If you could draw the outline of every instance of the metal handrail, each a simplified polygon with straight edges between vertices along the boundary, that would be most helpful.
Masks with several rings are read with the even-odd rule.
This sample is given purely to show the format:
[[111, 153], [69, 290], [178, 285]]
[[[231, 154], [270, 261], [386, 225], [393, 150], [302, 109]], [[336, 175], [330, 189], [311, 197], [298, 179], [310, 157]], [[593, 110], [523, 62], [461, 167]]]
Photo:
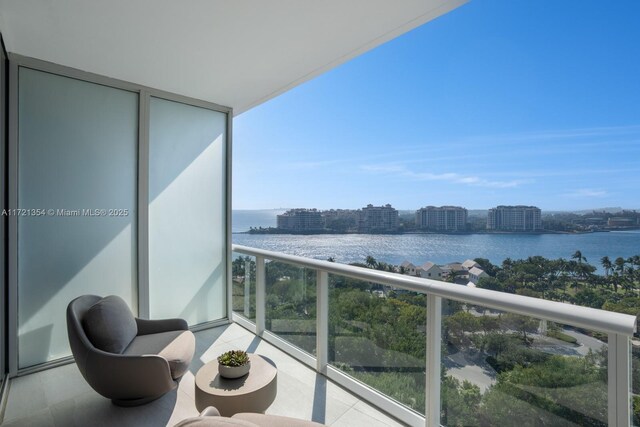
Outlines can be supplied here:
[[304, 267], [361, 280], [392, 286], [408, 290], [441, 297], [529, 316], [597, 331], [632, 336], [636, 329], [636, 316], [536, 298], [490, 290], [460, 286], [429, 279], [420, 278], [337, 263], [291, 255], [234, 244], [231, 250], [245, 255], [258, 256], [271, 260], [280, 261]]

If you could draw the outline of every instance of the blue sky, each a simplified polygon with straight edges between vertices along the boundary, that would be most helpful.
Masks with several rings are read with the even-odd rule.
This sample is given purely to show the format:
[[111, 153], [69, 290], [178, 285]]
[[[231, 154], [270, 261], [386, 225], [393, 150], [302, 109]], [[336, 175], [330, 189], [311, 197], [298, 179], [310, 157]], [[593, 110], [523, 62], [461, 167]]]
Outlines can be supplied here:
[[417, 29], [379, 47], [234, 119], [233, 209], [257, 209], [297, 207], [359, 208], [369, 203], [377, 205], [389, 203], [399, 209], [414, 209], [428, 205], [457, 205], [480, 210], [500, 204], [534, 204], [545, 210], [570, 210], [616, 206], [640, 209], [640, 1], [546, 0], [475, 0]]

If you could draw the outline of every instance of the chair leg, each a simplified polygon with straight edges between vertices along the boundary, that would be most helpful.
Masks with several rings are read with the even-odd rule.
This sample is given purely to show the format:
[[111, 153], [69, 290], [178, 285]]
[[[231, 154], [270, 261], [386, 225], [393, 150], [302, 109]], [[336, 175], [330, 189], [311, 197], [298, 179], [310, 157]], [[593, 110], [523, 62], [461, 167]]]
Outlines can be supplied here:
[[117, 406], [124, 407], [133, 407], [143, 405], [151, 402], [162, 397], [171, 391], [176, 390], [179, 383], [179, 379], [174, 381], [172, 389], [166, 392], [156, 396], [139, 398], [135, 399], [111, 399], [112, 403]]

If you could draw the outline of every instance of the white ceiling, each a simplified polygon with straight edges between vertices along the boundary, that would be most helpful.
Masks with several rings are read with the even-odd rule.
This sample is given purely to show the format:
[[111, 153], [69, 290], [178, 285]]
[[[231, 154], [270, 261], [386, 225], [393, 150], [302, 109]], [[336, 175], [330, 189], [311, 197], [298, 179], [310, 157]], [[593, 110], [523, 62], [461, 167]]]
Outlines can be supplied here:
[[464, 0], [150, 0], [0, 0], [0, 27], [7, 51], [119, 79], [232, 107], [237, 115], [364, 52], [443, 14], [465, 2]]

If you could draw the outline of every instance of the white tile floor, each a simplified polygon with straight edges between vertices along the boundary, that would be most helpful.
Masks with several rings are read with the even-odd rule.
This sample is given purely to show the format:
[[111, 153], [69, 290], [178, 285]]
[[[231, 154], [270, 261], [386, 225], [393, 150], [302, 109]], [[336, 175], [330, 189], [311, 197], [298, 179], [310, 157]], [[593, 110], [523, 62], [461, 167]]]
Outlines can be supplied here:
[[131, 408], [118, 407], [96, 393], [87, 385], [74, 364], [67, 365], [34, 374], [16, 378], [11, 381], [2, 426], [13, 427], [23, 426], [44, 427], [79, 427], [98, 426], [141, 427], [172, 426], [182, 419], [197, 415], [194, 403], [194, 375], [202, 365], [228, 349], [243, 349], [265, 355], [274, 361], [278, 367], [278, 393], [275, 401], [266, 413], [306, 419], [338, 427], [382, 427], [403, 425], [333, 383], [306, 366], [236, 324], [229, 325], [196, 333], [196, 354], [190, 368], [177, 389], [162, 398], [143, 406]]

